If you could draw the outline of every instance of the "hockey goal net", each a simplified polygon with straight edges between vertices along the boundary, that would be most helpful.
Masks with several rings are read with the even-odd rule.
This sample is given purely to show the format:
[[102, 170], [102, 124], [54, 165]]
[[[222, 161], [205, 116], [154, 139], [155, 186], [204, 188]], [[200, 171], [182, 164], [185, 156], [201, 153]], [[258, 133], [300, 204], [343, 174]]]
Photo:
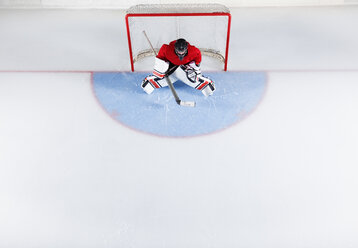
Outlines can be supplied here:
[[146, 31], [156, 51], [158, 51], [161, 46], [179, 38], [184, 38], [193, 45], [199, 48], [204, 56], [210, 56], [220, 60], [223, 64], [223, 70], [227, 70], [228, 53], [229, 45], [231, 17], [229, 9], [223, 5], [217, 4], [140, 4], [127, 9], [126, 20], [127, 33], [131, 68], [134, 72], [134, 64], [147, 56], [154, 56], [154, 55], [142, 31]]

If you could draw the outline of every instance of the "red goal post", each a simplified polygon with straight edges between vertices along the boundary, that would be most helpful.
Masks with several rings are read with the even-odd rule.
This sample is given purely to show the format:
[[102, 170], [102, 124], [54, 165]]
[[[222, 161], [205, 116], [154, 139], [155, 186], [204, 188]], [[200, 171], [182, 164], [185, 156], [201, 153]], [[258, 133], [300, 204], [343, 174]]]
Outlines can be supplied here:
[[227, 71], [228, 54], [230, 34], [231, 16], [229, 9], [225, 6], [220, 4], [143, 4], [136, 5], [128, 9], [125, 17], [127, 33], [131, 70], [134, 71], [134, 63], [148, 56], [154, 56], [143, 34], [143, 30], [146, 31], [151, 40], [157, 52], [162, 44], [167, 44], [171, 41], [180, 38], [185, 38], [193, 45], [199, 48], [204, 56], [214, 57], [223, 63], [223, 70]]

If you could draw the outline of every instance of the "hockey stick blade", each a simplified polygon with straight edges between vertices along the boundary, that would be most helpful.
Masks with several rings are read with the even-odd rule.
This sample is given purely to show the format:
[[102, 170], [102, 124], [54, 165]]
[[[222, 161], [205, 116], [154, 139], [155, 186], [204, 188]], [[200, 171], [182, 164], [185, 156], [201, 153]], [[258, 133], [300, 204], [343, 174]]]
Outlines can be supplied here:
[[196, 105], [196, 103], [192, 101], [183, 101], [179, 100], [177, 103], [182, 106], [191, 107], [195, 107]]

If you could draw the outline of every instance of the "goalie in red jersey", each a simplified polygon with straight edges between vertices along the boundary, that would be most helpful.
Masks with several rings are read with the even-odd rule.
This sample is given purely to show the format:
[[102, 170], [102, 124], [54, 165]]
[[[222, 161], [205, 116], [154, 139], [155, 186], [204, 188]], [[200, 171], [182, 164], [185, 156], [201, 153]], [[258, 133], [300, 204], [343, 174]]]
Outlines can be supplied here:
[[[169, 45], [165, 44], [161, 47], [158, 54], [155, 59], [153, 74], [146, 77], [140, 85], [147, 94], [151, 94], [156, 89], [167, 86], [167, 83], [164, 77], [168, 76], [172, 79], [174, 77], [173, 81], [180, 80], [186, 84], [201, 91], [205, 96], [212, 95], [215, 90], [214, 82], [201, 74], [200, 66], [201, 60], [201, 53], [199, 49], [191, 45], [184, 39], [178, 39], [169, 43]], [[181, 70], [176, 70], [180, 67]]]

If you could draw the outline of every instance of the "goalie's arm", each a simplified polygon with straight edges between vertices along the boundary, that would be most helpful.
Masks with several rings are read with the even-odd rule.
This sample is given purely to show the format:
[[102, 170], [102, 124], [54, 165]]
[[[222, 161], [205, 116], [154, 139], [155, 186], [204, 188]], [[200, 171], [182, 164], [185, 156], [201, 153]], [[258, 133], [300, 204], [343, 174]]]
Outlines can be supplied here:
[[196, 55], [194, 60], [196, 65], [200, 66], [202, 59], [201, 51], [197, 48], [195, 46], [195, 51]]
[[156, 57], [157, 58], [165, 61], [166, 59], [167, 61], [166, 50], [168, 49], [168, 45], [167, 44], [163, 44], [160, 49]]

